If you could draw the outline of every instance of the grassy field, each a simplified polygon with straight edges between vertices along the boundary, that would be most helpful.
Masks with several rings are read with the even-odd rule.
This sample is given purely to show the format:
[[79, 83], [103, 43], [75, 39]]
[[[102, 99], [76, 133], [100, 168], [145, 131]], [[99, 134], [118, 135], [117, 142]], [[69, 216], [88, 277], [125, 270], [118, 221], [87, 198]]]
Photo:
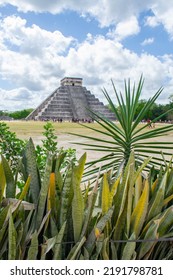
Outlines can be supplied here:
[[[74, 142], [81, 143], [89, 143], [89, 140], [84, 139], [80, 137], [71, 135], [68, 133], [74, 133], [84, 135], [92, 136], [100, 138], [100, 134], [84, 127], [77, 123], [66, 122], [60, 123], [55, 122], [53, 125], [55, 129], [55, 133], [58, 138], [58, 143], [59, 147], [69, 148], [69, 147], [73, 148], [77, 150], [77, 157], [81, 156], [84, 152], [84, 148], [80, 145], [74, 144]], [[36, 145], [41, 143], [41, 141], [44, 137], [41, 132], [45, 131], [43, 127], [46, 123], [37, 121], [36, 122], [32, 121], [11, 121], [6, 123], [10, 128], [11, 131], [15, 132], [18, 137], [26, 140], [31, 137]], [[87, 151], [88, 160], [92, 160], [99, 157], [105, 154], [91, 151]], [[162, 138], [160, 137], [154, 140], [158, 142], [161, 141], [173, 141], [173, 131]], [[86, 124], [90, 127], [102, 129], [97, 123], [93, 123], [91, 124]], [[157, 124], [155, 128], [166, 125], [164, 124]], [[146, 132], [147, 130], [150, 128], [146, 128]], [[172, 152], [173, 154], [173, 149]]]
[[[60, 147], [64, 147], [65, 149], [69, 148], [73, 148], [77, 150], [77, 157], [79, 158], [85, 151], [83, 147], [74, 143], [74, 142], [81, 143], [87, 143], [90, 141], [84, 139], [77, 136], [70, 135], [69, 133], [72, 133], [84, 135], [88, 135], [93, 136], [93, 131], [84, 127], [77, 123], [65, 122], [60, 123], [56, 122], [52, 122], [55, 129], [55, 134], [58, 138], [58, 146]], [[17, 136], [21, 139], [27, 140], [31, 137], [33, 140], [35, 144], [40, 144], [44, 137], [42, 134], [44, 130], [44, 128], [45, 122], [35, 121], [9, 121], [11, 122], [6, 122], [8, 126], [9, 126], [11, 131], [15, 132]], [[92, 152], [88, 151], [88, 159], [94, 159], [99, 156], [96, 152]], [[90, 123], [92, 124], [87, 124], [88, 126], [96, 128], [101, 129], [99, 125], [95, 123]], [[94, 132], [94, 136], [99, 137], [100, 137], [100, 134]]]

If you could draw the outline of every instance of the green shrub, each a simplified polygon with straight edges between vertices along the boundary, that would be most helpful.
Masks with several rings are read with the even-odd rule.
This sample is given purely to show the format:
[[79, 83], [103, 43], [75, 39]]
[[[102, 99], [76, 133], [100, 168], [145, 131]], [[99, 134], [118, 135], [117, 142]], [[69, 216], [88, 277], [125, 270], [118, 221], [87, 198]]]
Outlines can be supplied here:
[[[43, 175], [46, 163], [47, 157], [49, 153], [53, 155], [60, 152], [60, 150], [65, 154], [65, 158], [61, 167], [63, 168], [68, 165], [69, 161], [76, 162], [76, 153], [75, 149], [68, 149], [58, 148], [57, 136], [55, 134], [55, 130], [51, 122], [47, 122], [44, 126], [43, 136], [46, 137], [42, 141], [42, 145], [36, 145], [36, 149], [35, 151], [36, 155], [36, 159], [40, 172], [40, 176], [43, 177]], [[18, 171], [20, 164], [20, 160], [22, 156], [24, 148], [26, 147], [26, 141], [19, 139], [13, 131], [12, 133], [6, 123], [0, 121], [0, 152], [7, 160], [14, 174]], [[18, 187], [22, 189], [23, 187], [23, 180], [18, 180]]]
[[14, 172], [15, 172], [18, 166], [19, 160], [21, 158], [23, 150], [26, 144], [26, 142], [18, 138], [17, 137], [15, 133], [10, 131], [9, 128], [6, 123], [2, 122], [0, 122], [0, 153], [5, 156], [5, 157], [8, 161], [11, 167], [13, 173]]
[[71, 148], [65, 149], [62, 147], [63, 148], [58, 148], [58, 138], [55, 134], [55, 130], [51, 122], [47, 122], [44, 126], [44, 130], [43, 135], [46, 138], [42, 140], [42, 145], [36, 145], [36, 151], [37, 163], [40, 171], [40, 175], [43, 177], [45, 167], [48, 154], [55, 155], [58, 153], [64, 153], [64, 157], [65, 157], [61, 166], [61, 168], [65, 168], [68, 164], [70, 162], [76, 163], [76, 150]]

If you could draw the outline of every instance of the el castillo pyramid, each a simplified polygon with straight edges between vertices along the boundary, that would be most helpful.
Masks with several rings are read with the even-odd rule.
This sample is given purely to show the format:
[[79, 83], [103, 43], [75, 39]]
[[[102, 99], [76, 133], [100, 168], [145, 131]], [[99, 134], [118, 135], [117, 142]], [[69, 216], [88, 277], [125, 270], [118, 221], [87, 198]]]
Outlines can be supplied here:
[[60, 87], [58, 88], [45, 99], [27, 118], [27, 120], [36, 120], [73, 121], [90, 121], [91, 117], [89, 112], [87, 108], [97, 113], [103, 114], [106, 117], [112, 120], [115, 120], [115, 115], [97, 98], [88, 90], [82, 84], [82, 78], [66, 77], [60, 81]]

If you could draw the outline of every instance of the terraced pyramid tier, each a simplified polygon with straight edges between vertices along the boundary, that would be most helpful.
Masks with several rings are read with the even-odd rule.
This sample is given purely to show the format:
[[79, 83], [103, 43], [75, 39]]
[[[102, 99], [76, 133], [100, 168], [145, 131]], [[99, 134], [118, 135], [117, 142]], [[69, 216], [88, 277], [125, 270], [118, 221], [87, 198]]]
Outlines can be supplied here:
[[106, 117], [112, 120], [116, 120], [114, 114], [88, 90], [82, 86], [82, 78], [75, 78], [67, 77], [63, 79], [62, 78], [60, 87], [58, 88], [33, 111], [27, 118], [28, 121], [32, 119], [37, 120], [57, 120], [62, 121], [66, 120], [71, 121], [91, 121], [92, 119], [91, 113], [87, 110], [89, 109], [95, 112], [102, 114]]

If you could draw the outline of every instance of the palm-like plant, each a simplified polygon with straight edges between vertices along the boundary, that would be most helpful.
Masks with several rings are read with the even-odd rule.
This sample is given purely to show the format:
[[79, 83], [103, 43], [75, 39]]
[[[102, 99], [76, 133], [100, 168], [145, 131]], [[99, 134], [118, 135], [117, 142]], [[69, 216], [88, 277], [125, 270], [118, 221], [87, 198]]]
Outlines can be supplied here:
[[[116, 99], [118, 103], [117, 107], [115, 106], [106, 89], [103, 89], [103, 92], [113, 113], [118, 121], [118, 123], [113, 122], [100, 114], [90, 111], [93, 119], [100, 125], [101, 129], [98, 129], [85, 125], [84, 126], [100, 134], [99, 138], [81, 135], [77, 135], [101, 144], [89, 143], [91, 144], [80, 144], [88, 147], [87, 150], [92, 150], [100, 152], [106, 152], [105, 156], [88, 163], [88, 168], [100, 162], [103, 171], [113, 167], [115, 171], [120, 166], [126, 166], [131, 152], [134, 149], [136, 163], [141, 164], [149, 155], [153, 157], [148, 168], [150, 168], [152, 164], [159, 167], [163, 163], [164, 165], [163, 155], [161, 151], [164, 150], [165, 157], [173, 155], [170, 151], [173, 147], [173, 142], [168, 142], [162, 141], [157, 142], [152, 139], [164, 136], [173, 129], [173, 125], [171, 124], [149, 130], [145, 130], [148, 128], [148, 124], [140, 124], [146, 114], [151, 108], [154, 103], [161, 93], [164, 88], [160, 88], [145, 104], [142, 110], [141, 110], [136, 117], [137, 108], [141, 95], [144, 82], [142, 75], [136, 88], [135, 83], [131, 89], [131, 86], [130, 80], [125, 81], [125, 93], [124, 98], [121, 92], [119, 95], [113, 82], [112, 83]], [[170, 110], [151, 121], [151, 124], [159, 120], [163, 115], [167, 114]], [[88, 175], [96, 172], [97, 168], [95, 168], [85, 173]]]

